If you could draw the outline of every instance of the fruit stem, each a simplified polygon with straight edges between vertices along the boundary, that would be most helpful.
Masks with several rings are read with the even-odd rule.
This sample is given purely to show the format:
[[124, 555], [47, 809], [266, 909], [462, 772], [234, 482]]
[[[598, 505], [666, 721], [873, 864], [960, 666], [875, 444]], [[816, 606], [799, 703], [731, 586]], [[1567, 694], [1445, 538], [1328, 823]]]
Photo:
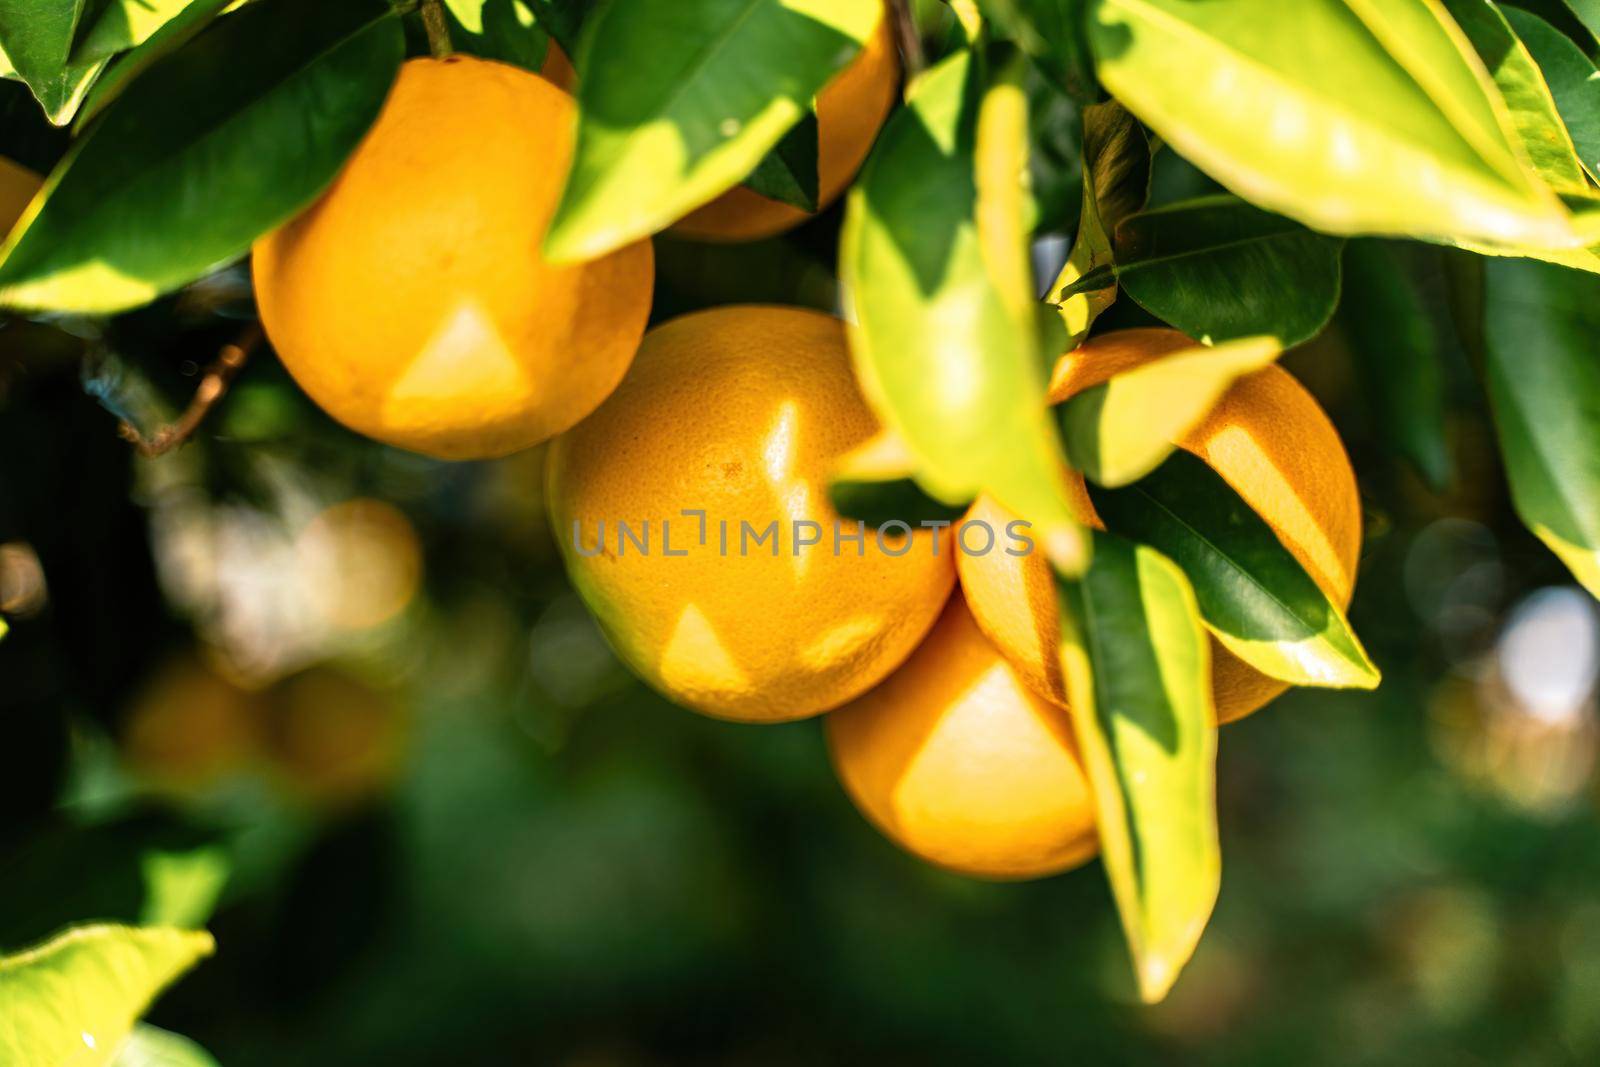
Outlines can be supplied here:
[[908, 83], [925, 68], [925, 61], [920, 36], [908, 0], [889, 0], [889, 16], [893, 19], [903, 67]]
[[425, 29], [431, 53], [435, 58], [445, 58], [454, 53], [446, 20], [440, 0], [421, 0], [420, 13]]

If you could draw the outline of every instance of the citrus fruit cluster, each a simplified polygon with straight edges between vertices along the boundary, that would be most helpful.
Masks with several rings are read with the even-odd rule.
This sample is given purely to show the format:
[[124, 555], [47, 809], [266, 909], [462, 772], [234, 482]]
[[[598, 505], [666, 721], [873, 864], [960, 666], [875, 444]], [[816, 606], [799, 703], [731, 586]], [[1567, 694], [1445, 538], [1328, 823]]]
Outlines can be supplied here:
[[[869, 529], [834, 513], [827, 485], [841, 458], [876, 441], [881, 429], [857, 387], [843, 323], [824, 312], [773, 306], [721, 306], [646, 329], [654, 272], [648, 240], [578, 265], [549, 264], [540, 252], [572, 150], [573, 100], [551, 80], [488, 61], [455, 57], [408, 61], [377, 124], [321, 201], [258, 243], [253, 264], [262, 320], [286, 367], [320, 405], [352, 429], [401, 447], [451, 459], [496, 457], [549, 440], [548, 512], [572, 581], [620, 656], [651, 686], [678, 704], [722, 719], [766, 723], [823, 715], [831, 758], [850, 796], [877, 827], [908, 851], [948, 869], [991, 878], [1036, 877], [1078, 864], [1098, 850], [1093, 798], [1079, 761], [1059, 662], [1055, 590], [1042, 557], [998, 550], [993, 537], [1016, 520], [983, 498], [956, 525]], [[1353, 582], [1361, 523], [1354, 478], [1339, 439], [1315, 400], [1275, 365], [1237, 380], [1206, 420], [1173, 443], [1205, 461], [1257, 511], [1329, 596], [1346, 604]], [[897, 63], [886, 25], [817, 98], [821, 199], [837, 198], [863, 159], [894, 98]], [[1052, 403], [1192, 343], [1171, 330], [1132, 330], [1102, 335], [1062, 358], [1052, 382]], [[765, 236], [802, 222], [805, 214], [740, 187], [690, 213], [673, 228], [682, 237], [728, 241]], [[1217, 647], [1213, 649], [1215, 702], [1221, 722], [1247, 715], [1284, 689]], [[973, 523], [989, 527], [988, 551], [967, 551], [960, 532]], [[1099, 522], [1076, 474], [1081, 521]]]

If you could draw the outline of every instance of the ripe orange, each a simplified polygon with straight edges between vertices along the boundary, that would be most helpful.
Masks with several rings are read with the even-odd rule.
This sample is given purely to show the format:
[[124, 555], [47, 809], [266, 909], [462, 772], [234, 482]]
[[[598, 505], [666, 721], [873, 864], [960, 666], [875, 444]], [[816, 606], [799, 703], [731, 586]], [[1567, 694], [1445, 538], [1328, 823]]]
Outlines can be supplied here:
[[539, 249], [559, 197], [572, 147], [574, 104], [568, 95], [537, 75], [504, 64], [458, 55], [444, 59], [418, 58], [405, 63], [377, 122], [323, 198], [255, 246], [254, 275], [262, 322], [285, 365], [308, 394], [335, 418], [361, 433], [397, 446], [452, 460], [498, 456], [531, 446], [573, 425], [602, 401], [625, 373], [649, 314], [653, 276], [651, 245], [642, 242], [589, 263], [555, 266], [545, 263]]
[[[936, 555], [931, 530], [880, 544], [868, 530], [861, 546], [834, 540], [834, 523], [847, 535], [858, 527], [839, 519], [828, 501], [827, 483], [836, 459], [879, 431], [851, 375], [843, 325], [831, 316], [794, 307], [732, 306], [689, 314], [651, 330], [623, 384], [594, 414], [552, 444], [547, 482], [552, 524], [574, 584], [624, 660], [649, 683], [678, 703], [717, 717], [750, 721], [796, 720], [837, 706], [873, 686], [903, 661], [930, 627], [955, 580], [948, 538]], [[648, 538], [649, 552], [624, 539], [618, 521]], [[774, 539], [753, 540], [771, 527]]]
[[[1353, 591], [1361, 539], [1361, 508], [1354, 473], [1336, 430], [1315, 400], [1288, 372], [1273, 364], [1237, 380], [1205, 420], [1173, 443], [1204, 460], [1262, 517], [1321, 588], [1344, 607]], [[1056, 593], [1046, 561], [1037, 554], [1022, 558], [995, 553], [958, 559], [962, 585], [977, 622], [1036, 690], [1065, 707], [1066, 687], [1056, 649], [1058, 626]], [[1175, 330], [1135, 329], [1103, 334], [1063, 357], [1052, 376], [1050, 400], [1056, 404], [1121, 372], [1192, 344]], [[1255, 671], [1212, 640], [1214, 695], [1219, 723], [1243, 718], [1285, 691], [1288, 685]], [[1000, 527], [1011, 518], [990, 499], [979, 498], [969, 515]], [[1081, 519], [1100, 525], [1086, 494], [1081, 495]]]
[[930, 862], [961, 873], [996, 879], [1031, 878], [1058, 872], [1085, 862], [1098, 848], [1092, 790], [1079, 762], [1068, 713], [1035, 694], [979, 629], [958, 593], [925, 641], [902, 667], [875, 689], [825, 718], [826, 733], [835, 770], [855, 803], [881, 831], [906, 850]]
[[[900, 70], [890, 19], [884, 17], [856, 57], [821, 90], [816, 99], [818, 142], [818, 211], [837, 200], [861, 166], [894, 102]], [[763, 196], [738, 185], [676, 223], [669, 232], [703, 241], [738, 242], [770, 236], [791, 228], [813, 216], [795, 207]]]

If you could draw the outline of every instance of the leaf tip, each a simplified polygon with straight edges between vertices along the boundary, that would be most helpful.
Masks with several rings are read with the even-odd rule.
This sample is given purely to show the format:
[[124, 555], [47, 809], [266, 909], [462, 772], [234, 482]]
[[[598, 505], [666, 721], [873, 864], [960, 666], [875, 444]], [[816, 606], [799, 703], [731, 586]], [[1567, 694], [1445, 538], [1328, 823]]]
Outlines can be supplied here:
[[1147, 1005], [1157, 1004], [1164, 1000], [1175, 983], [1180, 969], [1172, 958], [1165, 955], [1147, 955], [1137, 963], [1137, 976], [1140, 1000]]
[[1054, 571], [1063, 578], [1074, 579], [1081, 577], [1088, 568], [1091, 553], [1090, 542], [1083, 526], [1063, 522], [1051, 525], [1043, 530], [1041, 536], [1041, 546]]

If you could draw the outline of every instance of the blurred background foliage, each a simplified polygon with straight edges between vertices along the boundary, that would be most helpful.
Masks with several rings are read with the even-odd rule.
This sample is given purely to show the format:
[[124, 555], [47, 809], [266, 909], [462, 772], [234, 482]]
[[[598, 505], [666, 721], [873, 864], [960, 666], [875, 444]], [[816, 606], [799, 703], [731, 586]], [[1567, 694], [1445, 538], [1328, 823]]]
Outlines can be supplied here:
[[[1594, 605], [1512, 515], [1472, 376], [1473, 340], [1458, 337], [1447, 305], [1456, 253], [1412, 247], [1396, 258], [1418, 298], [1410, 336], [1440, 356], [1434, 403], [1390, 405], [1442, 423], [1447, 454], [1416, 456], [1364, 399], [1362, 308], [1347, 305], [1327, 332], [1286, 358], [1334, 415], [1361, 475], [1369, 531], [1352, 617], [1387, 679], [1376, 694], [1298, 691], [1222, 733], [1220, 817], [1226, 866], [1217, 918], [1168, 1002], [1140, 1008], [1103, 877], [1095, 865], [1035, 884], [985, 884], [941, 873], [897, 852], [861, 819], [832, 780], [817, 721], [756, 728], [716, 723], [671, 707], [626, 675], [563, 578], [544, 519], [539, 451], [492, 463], [442, 464], [371, 444], [328, 421], [265, 352], [254, 357], [193, 443], [158, 460], [141, 459], [117, 433], [124, 417], [148, 432], [183, 407], [205, 365], [251, 316], [243, 267], [92, 329], [80, 320], [0, 326], [0, 608], [13, 628], [0, 647], [0, 944], [8, 952], [85, 918], [209, 922], [220, 951], [158, 1004], [150, 1021], [193, 1037], [225, 1064], [451, 1064], [1167, 1063], [1591, 1063], [1600, 1053], [1600, 798], [1595, 775], [1600, 626]], [[834, 307], [836, 210], [782, 239], [730, 248], [661, 241], [655, 321], [711, 304], [762, 299]], [[1164, 152], [1155, 179], [1157, 202], [1206, 190], [1205, 178]], [[1053, 277], [1066, 241], [1046, 238], [1035, 247], [1041, 282]], [[1143, 312], [1124, 299], [1096, 327], [1139, 325]]]

